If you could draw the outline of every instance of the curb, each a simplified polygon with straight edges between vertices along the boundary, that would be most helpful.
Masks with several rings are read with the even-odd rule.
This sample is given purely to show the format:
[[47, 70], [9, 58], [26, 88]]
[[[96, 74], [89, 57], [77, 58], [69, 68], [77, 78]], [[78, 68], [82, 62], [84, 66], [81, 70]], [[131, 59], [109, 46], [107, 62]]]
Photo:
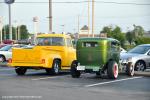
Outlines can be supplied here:
[[141, 76], [150, 77], [150, 72], [135, 72], [135, 76]]
[[0, 67], [8, 67], [7, 63], [0, 63]]

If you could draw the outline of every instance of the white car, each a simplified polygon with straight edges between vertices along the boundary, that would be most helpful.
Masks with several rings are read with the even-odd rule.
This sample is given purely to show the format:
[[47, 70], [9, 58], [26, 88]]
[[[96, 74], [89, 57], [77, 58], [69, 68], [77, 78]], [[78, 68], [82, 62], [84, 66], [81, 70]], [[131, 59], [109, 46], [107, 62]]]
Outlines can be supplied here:
[[125, 53], [121, 53], [120, 56], [121, 61], [120, 61], [122, 65], [128, 67], [126, 66], [130, 65], [132, 70], [135, 69], [133, 70], [139, 71], [143, 71], [149, 67], [150, 67], [150, 44], [144, 44], [142, 45], [136, 46], [136, 47], [132, 49]]
[[12, 48], [14, 47], [18, 47], [16, 48], [20, 47], [18, 48], [23, 47], [26, 45], [18, 44], [14, 44], [16, 45], [7, 45], [1, 48], [0, 51], [0, 63], [2, 63], [8, 61], [10, 57], [11, 59], [12, 56]]

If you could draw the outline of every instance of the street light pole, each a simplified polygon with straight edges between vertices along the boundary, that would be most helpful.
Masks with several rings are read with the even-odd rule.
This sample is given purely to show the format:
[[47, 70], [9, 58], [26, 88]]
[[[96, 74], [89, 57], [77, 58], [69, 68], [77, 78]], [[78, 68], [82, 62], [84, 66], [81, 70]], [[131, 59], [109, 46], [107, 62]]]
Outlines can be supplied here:
[[94, 5], [95, 1], [93, 0], [92, 1], [92, 37], [94, 37]]
[[88, 0], [88, 38], [90, 34], [89, 30], [90, 32], [90, 0]]
[[9, 39], [12, 40], [12, 30], [11, 17], [11, 4], [8, 4], [9, 12]]
[[11, 18], [11, 4], [14, 3], [15, 0], [4, 0], [5, 3], [8, 4], [9, 14], [9, 39], [12, 40], [12, 31]]
[[52, 0], [49, 0], [49, 33], [52, 33]]
[[3, 17], [0, 16], [0, 43], [2, 43], [2, 35], [3, 23]]

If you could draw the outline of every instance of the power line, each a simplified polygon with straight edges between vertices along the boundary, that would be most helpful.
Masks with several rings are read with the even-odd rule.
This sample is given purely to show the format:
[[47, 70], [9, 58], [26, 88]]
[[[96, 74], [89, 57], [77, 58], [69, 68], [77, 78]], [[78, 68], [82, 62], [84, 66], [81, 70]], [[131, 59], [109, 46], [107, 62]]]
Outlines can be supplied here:
[[[95, 3], [99, 3], [103, 4], [101, 3], [106, 4], [112, 4], [125, 5], [145, 5], [149, 6], [150, 4], [148, 3], [135, 3], [123, 2], [125, 3], [117, 2], [113, 2], [99, 1], [95, 1]], [[86, 3], [89, 1], [79, 1], [73, 2], [67, 1], [61, 2], [57, 1], [59, 2], [53, 2], [51, 3], [65, 4], [75, 4]], [[40, 4], [38, 3], [42, 4], [46, 4], [50, 2], [14, 2], [16, 3], [20, 3], [20, 4], [22, 3], [26, 4], [24, 3], [29, 4], [29, 3], [32, 4]], [[0, 2], [0, 3], [4, 3], [5, 2]], [[91, 0], [90, 2], [92, 2]]]

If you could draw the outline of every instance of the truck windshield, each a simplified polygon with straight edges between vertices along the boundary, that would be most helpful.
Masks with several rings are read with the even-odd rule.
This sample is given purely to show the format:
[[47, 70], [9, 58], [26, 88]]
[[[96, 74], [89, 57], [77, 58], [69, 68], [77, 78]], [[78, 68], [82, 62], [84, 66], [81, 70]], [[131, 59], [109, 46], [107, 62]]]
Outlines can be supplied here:
[[36, 43], [37, 45], [44, 46], [64, 46], [64, 39], [61, 37], [39, 37], [38, 39], [37, 37]]

